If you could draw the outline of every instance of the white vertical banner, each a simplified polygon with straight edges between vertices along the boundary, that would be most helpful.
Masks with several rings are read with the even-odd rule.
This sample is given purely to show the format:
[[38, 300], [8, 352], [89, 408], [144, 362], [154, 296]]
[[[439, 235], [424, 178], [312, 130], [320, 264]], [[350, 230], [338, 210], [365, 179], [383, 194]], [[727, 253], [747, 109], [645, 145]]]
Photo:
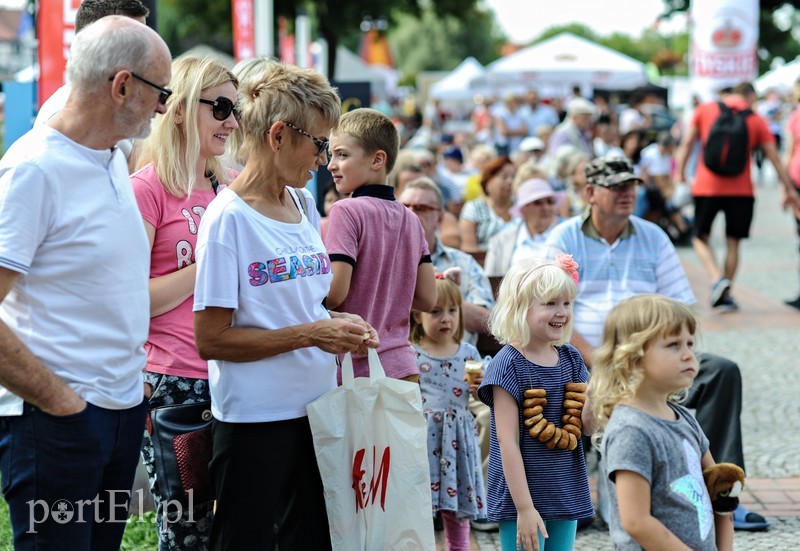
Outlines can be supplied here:
[[754, 81], [758, 74], [757, 52], [759, 29], [759, 0], [691, 0], [691, 16], [692, 30], [690, 52], [690, 72], [692, 91], [705, 100], [713, 99], [721, 88], [732, 86], [744, 81]]
[[295, 38], [296, 60], [296, 66], [305, 68], [312, 66], [309, 52], [311, 29], [310, 19], [305, 10], [301, 8], [297, 12], [295, 20]]

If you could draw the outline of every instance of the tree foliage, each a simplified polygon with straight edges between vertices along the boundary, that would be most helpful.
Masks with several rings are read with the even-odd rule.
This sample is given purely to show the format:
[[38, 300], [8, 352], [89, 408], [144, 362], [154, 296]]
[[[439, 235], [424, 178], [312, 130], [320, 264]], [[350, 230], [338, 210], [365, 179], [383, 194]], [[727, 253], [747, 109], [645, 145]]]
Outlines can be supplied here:
[[[489, 61], [494, 43], [500, 39], [492, 13], [477, 8], [477, 0], [274, 0], [275, 19], [282, 15], [293, 21], [299, 9], [306, 9], [312, 19], [315, 34], [328, 42], [328, 75], [334, 74], [336, 47], [343, 42], [350, 46], [356, 44], [360, 35], [360, 24], [365, 17], [386, 19], [391, 35], [399, 21], [407, 22], [409, 17], [439, 19], [453, 41], [450, 45], [455, 55], [473, 55], [482, 61]], [[228, 53], [232, 53], [231, 0], [158, 0], [159, 31], [174, 53], [180, 53], [199, 43], [205, 43]], [[422, 34], [416, 38], [417, 45], [423, 47], [432, 36]]]
[[232, 37], [232, 13], [230, 0], [158, 0], [158, 30], [174, 54], [179, 54], [199, 44], [206, 44], [229, 54], [233, 54]]
[[472, 56], [485, 65], [498, 58], [500, 48], [505, 41], [505, 37], [490, 12], [476, 10], [468, 12], [462, 16], [446, 15], [440, 16], [431, 10], [424, 10], [420, 17], [399, 13], [396, 19], [397, 23], [389, 32], [389, 41], [395, 56], [396, 66], [400, 71], [404, 82], [414, 82], [417, 73], [422, 71], [451, 70], [467, 57]]
[[[389, 29], [396, 26], [398, 19], [406, 15], [421, 17], [427, 10], [439, 17], [457, 16], [462, 18], [470, 16], [477, 11], [477, 0], [306, 0], [309, 7], [316, 17], [318, 34], [328, 42], [328, 67], [329, 75], [334, 74], [336, 48], [346, 36], [360, 32], [360, 24], [367, 15], [373, 19], [386, 19]], [[276, 11], [283, 13], [294, 4], [292, 0], [275, 0]], [[428, 38], [419, 37], [421, 41]]]
[[[777, 56], [789, 61], [795, 59], [800, 53], [800, 45], [790, 31], [800, 25], [800, 16], [796, 11], [800, 6], [800, 0], [760, 0], [759, 35], [759, 73], [765, 72]], [[663, 0], [665, 9], [664, 15], [668, 16], [680, 12], [686, 12], [690, 7], [690, 0]], [[788, 20], [782, 23], [775, 15], [779, 11], [786, 15]]]

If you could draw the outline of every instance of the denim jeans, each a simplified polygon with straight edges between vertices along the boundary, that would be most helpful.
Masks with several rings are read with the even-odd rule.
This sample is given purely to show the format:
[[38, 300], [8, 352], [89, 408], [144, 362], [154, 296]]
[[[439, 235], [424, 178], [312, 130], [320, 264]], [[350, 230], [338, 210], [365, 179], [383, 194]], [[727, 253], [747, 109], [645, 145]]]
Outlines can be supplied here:
[[0, 473], [2, 477], [2, 493], [9, 505], [15, 551], [38, 550], [115, 550], [119, 548], [124, 530], [130, 494], [142, 441], [146, 405], [144, 401], [139, 405], [126, 410], [107, 410], [88, 403], [84, 411], [64, 417], [54, 417], [26, 403], [21, 416], [0, 417]]

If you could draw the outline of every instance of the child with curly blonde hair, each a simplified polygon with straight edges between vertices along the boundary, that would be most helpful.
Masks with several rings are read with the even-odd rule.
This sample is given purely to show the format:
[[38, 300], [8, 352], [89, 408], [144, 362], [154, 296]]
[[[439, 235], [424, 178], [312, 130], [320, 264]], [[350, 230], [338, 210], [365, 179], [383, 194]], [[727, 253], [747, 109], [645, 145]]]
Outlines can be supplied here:
[[592, 377], [588, 391], [598, 432], [593, 439], [601, 445], [604, 466], [603, 475], [608, 477], [611, 503], [610, 530], [615, 549], [654, 549], [731, 550], [733, 542], [733, 526], [729, 516], [715, 515], [705, 484], [702, 470], [714, 464], [707, 437], [689, 411], [675, 402], [691, 385], [699, 367], [694, 348], [697, 321], [691, 310], [683, 304], [662, 295], [643, 294], [621, 301], [606, 320], [602, 345], [594, 354]]
[[570, 255], [560, 254], [553, 263], [534, 259], [513, 264], [503, 279], [490, 323], [493, 335], [504, 347], [489, 364], [477, 396], [492, 409], [487, 495], [489, 520], [499, 522], [501, 550], [570, 550], [574, 545], [578, 519], [591, 517], [593, 512], [581, 439], [582, 432], [591, 433], [589, 425], [583, 425], [583, 412], [589, 411], [585, 390], [589, 374], [580, 353], [569, 344], [573, 316], [572, 305], [577, 293], [577, 265]]

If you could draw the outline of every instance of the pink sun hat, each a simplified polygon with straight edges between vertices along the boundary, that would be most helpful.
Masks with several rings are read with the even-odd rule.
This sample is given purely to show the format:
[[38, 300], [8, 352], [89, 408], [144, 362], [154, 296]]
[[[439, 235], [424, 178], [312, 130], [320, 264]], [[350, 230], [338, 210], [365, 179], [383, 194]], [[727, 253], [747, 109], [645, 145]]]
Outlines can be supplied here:
[[547, 181], [539, 178], [534, 178], [525, 181], [520, 186], [517, 191], [515, 199], [515, 204], [511, 207], [510, 212], [513, 216], [521, 216], [521, 210], [524, 206], [540, 199], [551, 197], [558, 199], [558, 195]]

